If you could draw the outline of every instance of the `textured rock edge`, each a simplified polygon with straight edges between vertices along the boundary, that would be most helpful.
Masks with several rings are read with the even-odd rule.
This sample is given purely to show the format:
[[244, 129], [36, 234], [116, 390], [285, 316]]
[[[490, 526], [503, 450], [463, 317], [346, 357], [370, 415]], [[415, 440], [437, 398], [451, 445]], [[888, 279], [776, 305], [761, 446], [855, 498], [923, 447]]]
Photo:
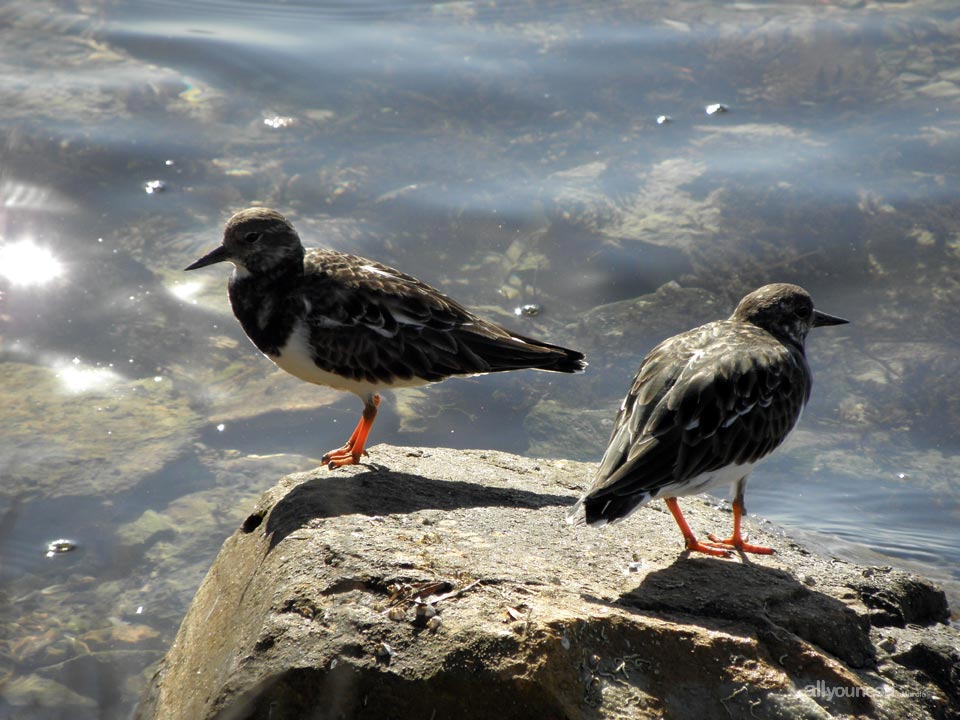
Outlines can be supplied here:
[[[593, 472], [590, 464], [525, 458], [494, 452], [380, 447], [371, 450], [371, 464], [331, 473], [324, 468], [288, 476], [263, 496], [243, 526], [227, 540], [197, 594], [136, 715], [141, 718], [391, 717], [395, 716], [542, 717], [960, 717], [960, 633], [945, 622], [949, 615], [943, 592], [922, 578], [884, 568], [865, 568], [812, 554], [787, 538], [748, 524], [751, 535], [779, 550], [773, 558], [727, 560], [686, 556], [671, 518], [654, 504], [605, 531], [562, 523], [567, 509]], [[695, 531], [727, 530], [731, 516], [709, 499], [692, 498], [681, 501]]]

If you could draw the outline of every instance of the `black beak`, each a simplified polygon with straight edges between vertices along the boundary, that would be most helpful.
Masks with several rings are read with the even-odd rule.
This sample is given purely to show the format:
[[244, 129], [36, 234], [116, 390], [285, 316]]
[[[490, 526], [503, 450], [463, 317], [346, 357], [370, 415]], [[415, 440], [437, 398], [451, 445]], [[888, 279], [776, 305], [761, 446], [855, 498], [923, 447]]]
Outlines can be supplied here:
[[849, 323], [849, 321], [845, 319], [827, 314], [815, 309], [813, 313], [813, 318], [812, 327], [840, 325]]
[[222, 244], [184, 269], [188, 271], [208, 266], [217, 263], [229, 260], [230, 256], [229, 253]]

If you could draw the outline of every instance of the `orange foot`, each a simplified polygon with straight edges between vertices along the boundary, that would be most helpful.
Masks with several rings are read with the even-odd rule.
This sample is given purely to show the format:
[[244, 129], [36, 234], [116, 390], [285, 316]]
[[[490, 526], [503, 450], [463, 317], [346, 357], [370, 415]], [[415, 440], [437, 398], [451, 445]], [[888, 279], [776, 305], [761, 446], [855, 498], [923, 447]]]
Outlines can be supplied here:
[[359, 422], [349, 439], [342, 447], [324, 454], [321, 460], [331, 470], [347, 465], [359, 464], [361, 456], [369, 454], [364, 449], [365, 443], [376, 416], [380, 399], [380, 395], [374, 395], [366, 401], [363, 413]]
[[701, 552], [710, 555], [720, 557], [728, 557], [732, 554], [730, 548], [716, 548], [707, 543], [702, 542], [697, 539], [689, 527], [675, 498], [665, 498], [666, 503], [684, 537], [685, 546], [687, 551], [696, 552]]
[[718, 547], [735, 550], [744, 553], [762, 554], [769, 555], [774, 553], [774, 549], [769, 547], [750, 544], [744, 541], [741, 534], [741, 519], [745, 512], [743, 497], [743, 488], [742, 483], [738, 485], [737, 495], [732, 504], [734, 517], [733, 532], [729, 538], [720, 539], [711, 534], [707, 535], [712, 542], [707, 544], [713, 547]]
[[693, 552], [699, 552], [718, 557], [730, 557], [732, 553], [731, 548], [724, 548], [716, 546], [712, 543], [706, 543], [693, 538], [692, 540], [686, 539], [686, 550]]
[[359, 464], [360, 457], [369, 454], [364, 450], [354, 452], [349, 442], [338, 449], [329, 451], [322, 456], [322, 463], [326, 465], [332, 470], [346, 465]]
[[728, 554], [732, 549], [743, 553], [764, 554], [769, 555], [775, 552], [773, 548], [763, 546], [755, 545], [745, 542], [739, 534], [735, 533], [732, 537], [721, 539], [712, 534], [707, 534], [711, 542], [705, 544], [713, 548], [725, 548]]

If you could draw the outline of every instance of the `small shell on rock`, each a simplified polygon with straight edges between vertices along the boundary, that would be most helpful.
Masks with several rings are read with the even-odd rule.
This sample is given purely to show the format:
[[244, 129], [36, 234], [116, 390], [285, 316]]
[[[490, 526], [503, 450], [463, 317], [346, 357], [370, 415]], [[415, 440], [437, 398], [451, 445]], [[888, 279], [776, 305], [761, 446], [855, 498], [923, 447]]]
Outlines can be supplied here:
[[706, 106], [705, 111], [707, 115], [714, 115], [724, 113], [729, 111], [729, 107], [724, 104], [720, 103], [714, 103]]
[[380, 642], [376, 647], [374, 652], [377, 657], [388, 659], [393, 656], [393, 651], [391, 647], [385, 642]]
[[434, 616], [429, 619], [426, 624], [427, 629], [432, 632], [436, 632], [440, 628], [442, 624], [442, 619], [438, 616]]
[[399, 621], [403, 619], [405, 615], [405, 610], [402, 606], [398, 606], [390, 607], [386, 614], [389, 619], [395, 621]]
[[416, 613], [417, 617], [428, 618], [434, 618], [437, 614], [437, 610], [433, 605], [427, 604], [418, 604], [416, 607]]
[[523, 619], [524, 615], [519, 609], [508, 606], [505, 611], [505, 622], [508, 622], [512, 620], [516, 621]]

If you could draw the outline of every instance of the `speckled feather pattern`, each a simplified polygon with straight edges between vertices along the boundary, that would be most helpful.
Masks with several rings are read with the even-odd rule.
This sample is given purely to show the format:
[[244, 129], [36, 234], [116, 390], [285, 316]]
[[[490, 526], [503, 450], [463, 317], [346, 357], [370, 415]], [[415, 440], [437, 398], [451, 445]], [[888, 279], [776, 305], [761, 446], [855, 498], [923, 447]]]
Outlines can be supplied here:
[[434, 382], [452, 376], [532, 368], [572, 372], [583, 368], [577, 353], [513, 333], [478, 317], [448, 297], [411, 276], [373, 261], [329, 250], [309, 250], [304, 261], [303, 296], [310, 307], [305, 314], [315, 361], [320, 368], [351, 378], [386, 383], [415, 377]]
[[587, 513], [594, 504], [607, 505], [605, 515], [617, 515], [616, 506], [623, 505], [625, 513], [654, 497], [683, 495], [687, 485], [697, 493], [696, 477], [732, 464], [753, 464], [781, 444], [795, 425], [811, 390], [810, 372], [803, 354], [778, 342], [763, 329], [720, 320], [669, 339], [651, 351], [644, 360], [619, 413], [588, 498]]
[[[259, 349], [286, 369], [280, 358], [293, 333], [304, 334], [306, 339], [295, 347], [308, 349], [318, 369], [351, 381], [350, 388], [361, 395], [392, 386], [438, 381], [450, 377], [530, 368], [561, 372], [581, 372], [585, 366], [582, 353], [519, 335], [478, 317], [439, 291], [405, 273], [372, 260], [328, 249], [304, 250], [295, 231], [280, 217], [251, 212], [238, 214], [227, 227], [223, 244], [237, 268], [228, 286], [232, 307], [247, 335]], [[242, 238], [257, 238], [248, 245]]]
[[747, 476], [754, 465], [780, 445], [795, 426], [810, 395], [812, 380], [804, 349], [805, 334], [815, 325], [846, 322], [815, 312], [808, 294], [796, 286], [780, 284], [764, 287], [744, 299], [729, 319], [712, 322], [669, 338], [649, 352], [643, 360], [615, 420], [614, 428], [593, 482], [574, 510], [583, 507], [588, 524], [621, 519], [655, 497], [673, 497], [702, 492], [720, 482], [734, 482]]

